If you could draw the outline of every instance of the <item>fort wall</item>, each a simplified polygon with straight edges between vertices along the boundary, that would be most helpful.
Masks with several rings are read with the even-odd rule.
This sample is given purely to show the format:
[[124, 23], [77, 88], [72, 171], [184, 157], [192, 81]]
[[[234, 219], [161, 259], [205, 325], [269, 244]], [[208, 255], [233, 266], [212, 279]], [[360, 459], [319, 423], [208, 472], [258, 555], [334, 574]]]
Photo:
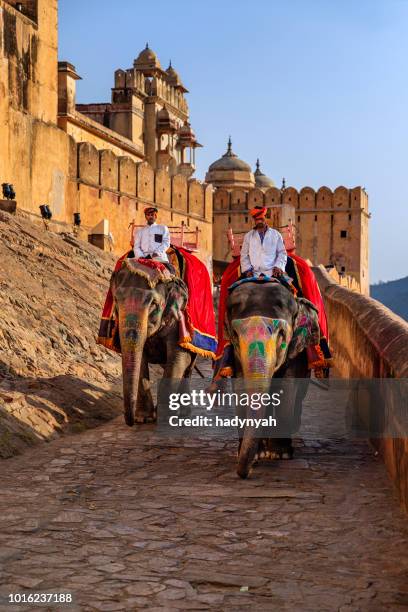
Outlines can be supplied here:
[[296, 253], [315, 264], [333, 265], [340, 274], [353, 277], [359, 285], [363, 294], [369, 293], [368, 259], [369, 246], [368, 233], [368, 196], [362, 187], [350, 189], [340, 186], [333, 191], [326, 187], [321, 187], [316, 191], [309, 187], [304, 187], [299, 191], [292, 187], [281, 189], [273, 187], [264, 192], [258, 189], [217, 189], [214, 195], [214, 259], [223, 261], [228, 250], [226, 232], [229, 226], [236, 232], [248, 231], [253, 226], [247, 212], [255, 205], [267, 206], [271, 225], [278, 228], [292, 221], [296, 229]]
[[109, 221], [109, 227], [114, 239], [114, 251], [119, 254], [124, 252], [129, 246], [130, 231], [128, 227], [131, 222], [141, 225], [145, 224], [143, 209], [148, 205], [156, 205], [159, 210], [159, 222], [172, 226], [180, 226], [183, 221], [187, 231], [199, 229], [199, 250], [197, 254], [211, 269], [212, 251], [212, 188], [195, 180], [189, 180], [183, 175], [171, 176], [163, 170], [155, 170], [146, 162], [135, 163], [130, 157], [115, 155], [111, 150], [99, 150], [89, 142], [79, 143], [72, 141], [70, 151], [70, 165], [71, 171], [67, 185], [66, 200], [67, 204], [63, 221], [71, 224], [74, 212], [81, 213], [82, 230], [91, 233], [92, 228], [104, 220]]
[[[408, 323], [375, 300], [340, 286], [329, 276], [322, 265], [313, 269], [318, 281], [326, 306], [329, 324], [330, 341], [334, 354], [336, 368], [342, 378], [361, 379], [375, 379], [386, 378], [403, 379], [408, 377]], [[372, 443], [379, 451], [398, 490], [403, 505], [408, 512], [408, 440], [406, 428], [406, 415], [400, 411], [404, 408], [401, 403], [407, 396], [400, 397], [396, 387], [390, 385], [382, 388], [384, 408], [395, 432], [400, 432], [400, 437], [372, 439]], [[368, 427], [372, 417], [370, 397], [359, 397], [357, 418]]]
[[14, 9], [15, 2], [0, 1], [0, 183], [7, 182], [15, 185], [19, 206], [28, 209], [33, 200], [39, 203], [49, 202], [58, 207], [61, 200], [62, 184], [68, 167], [69, 147], [66, 135], [57, 128], [57, 79], [56, 75], [57, 55], [57, 0], [35, 0], [23, 2], [23, 13]]
[[155, 171], [143, 160], [143, 151], [129, 139], [77, 111], [75, 107], [75, 81], [79, 78], [70, 64], [57, 64], [57, 0], [26, 0], [21, 11], [16, 10], [14, 1], [0, 0], [0, 182], [12, 183], [16, 190], [18, 207], [29, 213], [32, 219], [40, 220], [39, 208], [40, 204], [48, 204], [53, 214], [52, 229], [72, 232], [74, 212], [80, 212], [82, 224], [78, 234], [85, 239], [101, 221], [107, 220], [114, 239], [114, 251], [120, 255], [129, 247], [129, 223], [144, 224], [143, 207], [153, 203], [159, 207], [159, 222], [179, 227], [182, 220], [190, 230], [199, 229], [199, 255], [211, 270], [212, 252], [212, 188], [180, 175], [170, 176], [162, 170]]

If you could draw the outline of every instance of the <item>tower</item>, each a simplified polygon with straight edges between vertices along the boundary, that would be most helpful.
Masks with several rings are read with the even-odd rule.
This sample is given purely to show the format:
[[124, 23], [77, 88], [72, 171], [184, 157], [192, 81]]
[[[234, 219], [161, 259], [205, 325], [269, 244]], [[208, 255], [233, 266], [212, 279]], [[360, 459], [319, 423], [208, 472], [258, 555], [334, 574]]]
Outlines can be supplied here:
[[144, 153], [144, 157], [154, 169], [164, 169], [173, 174], [179, 173], [189, 177], [195, 172], [195, 149], [202, 146], [197, 140], [189, 121], [189, 110], [185, 96], [188, 92], [171, 62], [166, 70], [162, 69], [160, 62], [155, 52], [146, 45], [133, 62], [133, 67], [126, 70], [120, 69], [115, 71], [111, 102], [107, 104], [85, 104], [76, 106], [77, 110], [130, 140], [134, 145]]

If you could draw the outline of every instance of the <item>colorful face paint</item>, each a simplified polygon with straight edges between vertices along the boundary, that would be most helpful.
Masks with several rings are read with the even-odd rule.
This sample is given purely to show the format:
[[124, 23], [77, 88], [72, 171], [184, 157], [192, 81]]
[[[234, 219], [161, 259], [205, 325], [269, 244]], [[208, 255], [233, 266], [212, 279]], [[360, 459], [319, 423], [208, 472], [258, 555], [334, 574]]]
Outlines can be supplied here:
[[292, 328], [285, 319], [275, 319], [259, 316], [254, 316], [243, 319], [236, 319], [232, 321], [233, 332], [232, 337], [235, 353], [239, 357], [245, 377], [252, 379], [270, 378], [284, 361], [287, 347], [292, 335]]
[[127, 297], [119, 308], [119, 327], [121, 335], [121, 340], [122, 352], [131, 352], [139, 349], [144, 340], [146, 334], [148, 310], [143, 302], [141, 295], [136, 294]]

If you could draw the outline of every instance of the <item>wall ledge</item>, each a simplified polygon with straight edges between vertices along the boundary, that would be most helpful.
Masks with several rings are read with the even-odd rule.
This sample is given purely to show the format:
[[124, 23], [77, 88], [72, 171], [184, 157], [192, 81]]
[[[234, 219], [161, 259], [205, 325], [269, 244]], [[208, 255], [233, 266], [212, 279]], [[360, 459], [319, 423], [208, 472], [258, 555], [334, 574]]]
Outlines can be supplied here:
[[381, 358], [385, 360], [396, 378], [403, 378], [408, 377], [408, 323], [388, 308], [373, 298], [354, 292], [337, 284], [329, 275], [323, 266], [313, 268], [324, 298], [331, 300], [340, 306], [346, 307], [357, 323], [362, 333], [374, 347]]

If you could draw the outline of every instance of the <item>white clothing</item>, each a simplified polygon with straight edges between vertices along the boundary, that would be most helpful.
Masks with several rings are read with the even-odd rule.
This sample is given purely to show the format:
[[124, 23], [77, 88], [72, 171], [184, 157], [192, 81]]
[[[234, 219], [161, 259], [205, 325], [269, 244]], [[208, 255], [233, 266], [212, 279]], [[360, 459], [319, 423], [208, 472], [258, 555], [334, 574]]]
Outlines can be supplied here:
[[158, 254], [152, 259], [163, 262], [169, 262], [166, 252], [170, 245], [170, 234], [167, 226], [154, 223], [141, 228], [135, 229], [134, 236], [134, 252], [135, 258], [143, 258], [149, 255], [152, 257], [154, 253]]
[[241, 250], [240, 259], [242, 273], [253, 269], [255, 277], [263, 274], [271, 276], [274, 266], [284, 271], [287, 260], [287, 254], [281, 234], [275, 229], [269, 228], [266, 230], [262, 243], [258, 230], [254, 229], [250, 231], [245, 235]]

